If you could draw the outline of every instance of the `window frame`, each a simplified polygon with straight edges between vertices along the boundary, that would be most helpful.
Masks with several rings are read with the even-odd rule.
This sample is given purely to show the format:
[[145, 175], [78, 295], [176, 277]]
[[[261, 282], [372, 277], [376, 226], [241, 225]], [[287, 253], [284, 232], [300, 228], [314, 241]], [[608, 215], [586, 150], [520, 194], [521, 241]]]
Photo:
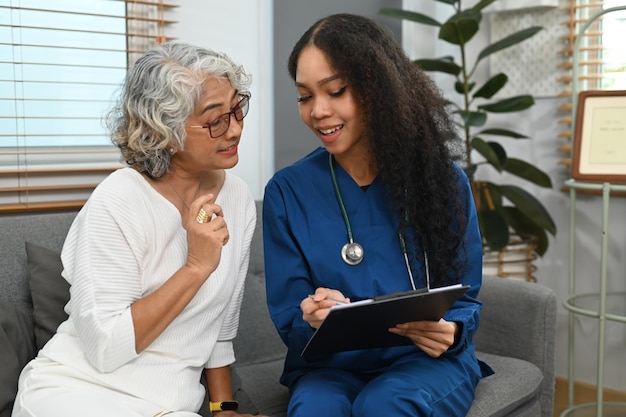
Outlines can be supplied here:
[[[16, 129], [7, 135], [0, 131], [0, 139], [10, 137], [14, 140], [15, 146], [0, 147], [0, 213], [77, 209], [82, 206], [98, 183], [110, 173], [123, 165], [119, 161], [119, 150], [111, 144], [88, 146], [24, 146], [18, 124], [23, 122], [21, 118], [32, 117], [16, 112], [6, 118], [16, 122]], [[125, 50], [121, 50], [125, 57], [125, 61], [119, 81], [114, 87], [116, 91], [127, 68], [147, 49], [155, 44], [172, 39], [166, 35], [168, 26], [177, 22], [164, 19], [170, 9], [180, 6], [172, 0], [164, 1], [132, 0], [106, 0], [123, 3], [124, 15], [116, 17], [124, 19]], [[8, 9], [9, 13], [30, 8], [22, 6], [23, 2], [15, 2], [8, 0], [8, 3], [0, 2], [0, 8]], [[66, 13], [94, 17], [100, 16], [111, 17], [105, 14], [100, 15], [74, 11], [66, 11]], [[99, 120], [89, 119], [84, 122], [102, 124], [102, 113]], [[41, 11], [48, 12], [59, 7], [55, 5]], [[14, 30], [20, 25], [10, 24], [8, 30]], [[20, 65], [17, 59], [13, 59], [13, 65]], [[14, 77], [13, 83], [20, 83], [19, 78]], [[106, 107], [111, 107], [113, 96]], [[56, 132], [50, 131], [51, 138]], [[11, 41], [11, 48], [15, 47]]]

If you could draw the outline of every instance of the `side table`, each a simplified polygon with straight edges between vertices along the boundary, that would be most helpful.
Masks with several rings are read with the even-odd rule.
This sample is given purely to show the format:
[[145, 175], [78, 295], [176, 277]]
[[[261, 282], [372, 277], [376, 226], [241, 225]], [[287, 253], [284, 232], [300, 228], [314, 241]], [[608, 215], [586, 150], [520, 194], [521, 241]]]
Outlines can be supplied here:
[[[568, 408], [562, 413], [560, 417], [601, 417], [626, 416], [626, 403], [610, 402], [603, 401], [604, 379], [606, 322], [611, 321], [626, 323], [626, 292], [607, 292], [607, 270], [609, 207], [611, 191], [626, 192], [626, 185], [620, 185], [608, 183], [601, 183], [583, 182], [570, 179], [564, 183], [570, 189], [570, 224], [569, 295], [563, 305], [569, 311], [568, 334], [568, 385], [569, 397]], [[599, 292], [589, 293], [577, 293], [575, 268], [576, 250], [576, 193], [578, 189], [602, 192], [601, 258]], [[579, 405], [574, 405], [575, 353], [575, 315], [581, 315], [594, 318], [598, 321], [596, 402]]]

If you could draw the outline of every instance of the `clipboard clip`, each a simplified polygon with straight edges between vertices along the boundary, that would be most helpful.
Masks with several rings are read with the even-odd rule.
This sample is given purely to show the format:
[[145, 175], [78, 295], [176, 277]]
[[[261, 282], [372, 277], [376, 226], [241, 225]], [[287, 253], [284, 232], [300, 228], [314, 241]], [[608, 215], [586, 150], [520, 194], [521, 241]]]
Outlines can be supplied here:
[[423, 287], [423, 288], [412, 290], [396, 292], [384, 295], [377, 296], [373, 298], [375, 302], [376, 301], [379, 301], [401, 297], [409, 295], [413, 295], [421, 293], [425, 293], [429, 292], [427, 287]]

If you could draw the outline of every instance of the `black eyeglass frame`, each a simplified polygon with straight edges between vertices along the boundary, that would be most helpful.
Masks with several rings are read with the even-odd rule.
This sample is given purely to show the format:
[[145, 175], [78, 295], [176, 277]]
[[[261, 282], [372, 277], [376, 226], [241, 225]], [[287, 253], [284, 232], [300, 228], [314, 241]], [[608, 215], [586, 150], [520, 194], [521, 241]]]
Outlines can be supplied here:
[[[237, 121], [242, 121], [249, 112], [249, 103], [251, 96], [251, 92], [242, 92], [237, 94], [241, 97], [236, 105], [232, 107], [230, 111], [219, 116], [213, 120], [202, 125], [190, 125], [189, 128], [200, 128], [207, 129], [211, 138], [216, 139], [224, 135], [230, 127], [231, 115], [234, 116]], [[226, 126], [222, 132], [218, 134], [214, 134], [211, 125], [226, 118], [227, 116], [227, 121], [224, 126]], [[238, 117], [238, 112], [241, 111], [241, 117]]]

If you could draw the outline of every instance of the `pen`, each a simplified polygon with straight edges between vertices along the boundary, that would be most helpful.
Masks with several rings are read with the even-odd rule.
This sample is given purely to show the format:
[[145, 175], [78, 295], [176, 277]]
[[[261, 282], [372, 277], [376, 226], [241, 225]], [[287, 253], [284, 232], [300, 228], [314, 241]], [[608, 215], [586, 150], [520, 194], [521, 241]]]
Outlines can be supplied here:
[[[345, 301], [344, 301], [337, 299], [328, 297], [323, 300], [326, 300], [336, 302], [338, 304], [349, 304]], [[307, 297], [313, 298], [315, 296], [312, 294]]]

